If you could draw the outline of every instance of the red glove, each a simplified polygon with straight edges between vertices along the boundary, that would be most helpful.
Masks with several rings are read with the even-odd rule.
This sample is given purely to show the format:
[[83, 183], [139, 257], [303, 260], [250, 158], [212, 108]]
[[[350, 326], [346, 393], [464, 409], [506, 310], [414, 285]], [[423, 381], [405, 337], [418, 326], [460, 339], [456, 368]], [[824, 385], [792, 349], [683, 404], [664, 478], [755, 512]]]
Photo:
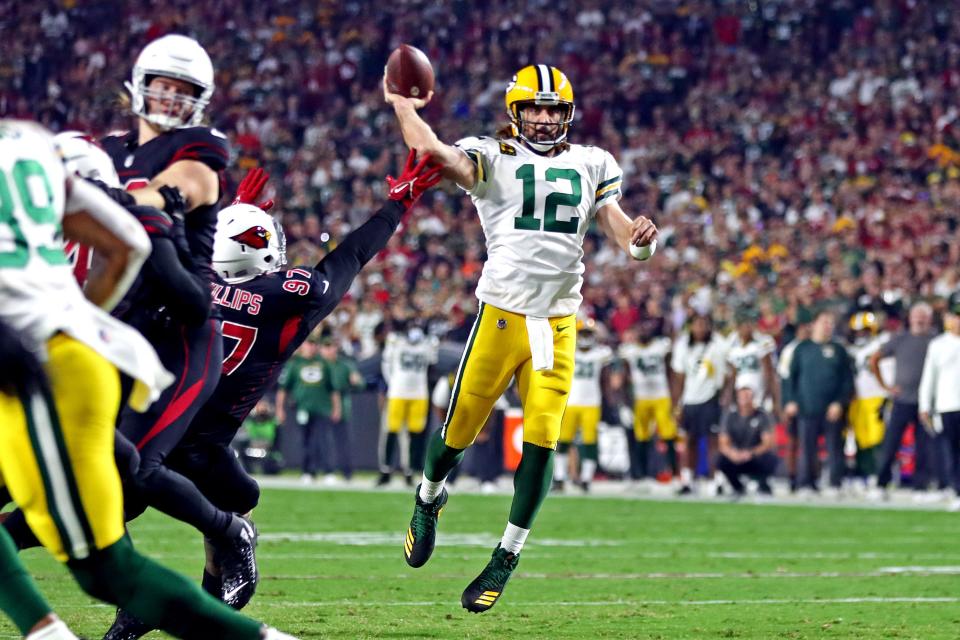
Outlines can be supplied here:
[[260, 196], [270, 177], [262, 168], [258, 167], [250, 170], [239, 184], [235, 198], [231, 204], [245, 203], [246, 204], [253, 204], [264, 211], [267, 211], [273, 207], [275, 203], [272, 199], [268, 199], [256, 204], [256, 201]]
[[417, 163], [416, 150], [411, 149], [407, 157], [402, 174], [397, 178], [387, 175], [386, 180], [390, 188], [387, 198], [401, 203], [408, 210], [420, 196], [426, 191], [437, 184], [442, 178], [441, 174], [442, 166], [431, 164], [431, 157], [427, 154]]

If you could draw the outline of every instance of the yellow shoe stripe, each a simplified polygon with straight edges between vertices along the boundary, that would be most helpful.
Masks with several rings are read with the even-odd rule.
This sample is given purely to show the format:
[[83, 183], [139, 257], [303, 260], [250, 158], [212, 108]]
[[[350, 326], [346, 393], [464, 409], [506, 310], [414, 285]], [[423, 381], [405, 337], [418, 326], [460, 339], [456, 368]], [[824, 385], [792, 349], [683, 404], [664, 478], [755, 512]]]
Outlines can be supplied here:
[[483, 600], [478, 598], [475, 602], [475, 604], [477, 604], [487, 606], [491, 606], [495, 603], [496, 599], [490, 600]]
[[405, 543], [404, 546], [406, 554], [409, 558], [412, 552], [412, 547], [409, 543]]
[[491, 602], [496, 600], [497, 598], [493, 596], [480, 595], [482, 596], [478, 596], [477, 601], [489, 601]]
[[489, 596], [496, 597], [500, 595], [500, 592], [496, 592], [487, 590], [482, 594], [485, 596]]
[[414, 538], [411, 529], [408, 529], [406, 537], [407, 542], [411, 543], [411, 545], [414, 541]]

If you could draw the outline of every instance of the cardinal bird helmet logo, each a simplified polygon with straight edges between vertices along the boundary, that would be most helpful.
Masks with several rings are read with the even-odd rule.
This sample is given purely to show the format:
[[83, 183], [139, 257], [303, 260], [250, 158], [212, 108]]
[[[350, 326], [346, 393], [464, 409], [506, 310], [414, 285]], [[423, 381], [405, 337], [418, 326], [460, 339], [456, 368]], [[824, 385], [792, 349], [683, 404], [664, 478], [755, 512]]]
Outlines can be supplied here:
[[231, 239], [236, 241], [244, 245], [249, 246], [255, 249], [264, 249], [268, 247], [271, 236], [270, 232], [262, 226], [257, 225], [250, 227], [244, 231], [231, 237]]

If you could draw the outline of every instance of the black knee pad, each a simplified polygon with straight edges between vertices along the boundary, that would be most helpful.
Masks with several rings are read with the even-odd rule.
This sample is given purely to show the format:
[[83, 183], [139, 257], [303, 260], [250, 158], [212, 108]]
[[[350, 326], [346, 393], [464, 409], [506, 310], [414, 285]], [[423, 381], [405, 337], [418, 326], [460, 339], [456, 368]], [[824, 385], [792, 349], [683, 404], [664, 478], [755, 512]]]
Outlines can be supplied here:
[[105, 549], [93, 551], [88, 558], [81, 560], [71, 560], [66, 564], [82, 589], [89, 595], [95, 598], [120, 607], [136, 590], [139, 582], [138, 577], [145, 559], [135, 552], [129, 538], [125, 536], [118, 541]]

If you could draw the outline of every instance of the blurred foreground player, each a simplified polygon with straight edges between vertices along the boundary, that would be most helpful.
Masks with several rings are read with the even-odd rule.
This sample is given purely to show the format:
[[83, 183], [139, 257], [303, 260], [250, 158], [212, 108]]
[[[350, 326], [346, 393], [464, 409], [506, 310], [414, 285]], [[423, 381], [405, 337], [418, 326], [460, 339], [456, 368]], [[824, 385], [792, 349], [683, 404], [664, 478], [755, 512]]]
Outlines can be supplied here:
[[[143, 337], [105, 312], [116, 305], [135, 278], [151, 247], [140, 224], [96, 187], [67, 175], [52, 136], [36, 124], [0, 120], [0, 191], [8, 240], [0, 242], [0, 318], [21, 334], [27, 347], [41, 355], [50, 389], [24, 398], [0, 394], [0, 471], [12, 497], [45, 547], [71, 571], [80, 586], [90, 595], [129, 610], [178, 638], [223, 637], [254, 640], [290, 638], [239, 615], [205, 595], [188, 581], [136, 552], [124, 532], [122, 487], [113, 456], [113, 430], [121, 399], [119, 370], [134, 378], [128, 404], [143, 411], [172, 381]], [[101, 258], [87, 283], [85, 296], [78, 287], [61, 244], [61, 236], [91, 246]]]

